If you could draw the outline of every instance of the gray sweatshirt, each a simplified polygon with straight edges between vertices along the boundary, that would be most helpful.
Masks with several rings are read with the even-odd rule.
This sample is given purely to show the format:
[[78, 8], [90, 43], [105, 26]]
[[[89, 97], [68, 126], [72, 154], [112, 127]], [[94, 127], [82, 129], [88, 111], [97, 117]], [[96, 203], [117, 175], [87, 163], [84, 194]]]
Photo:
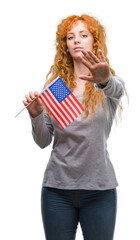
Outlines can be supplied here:
[[[100, 84], [95, 84], [95, 88], [100, 91], [103, 90], [107, 112], [105, 112], [101, 104], [93, 120], [89, 117], [83, 121], [81, 119], [82, 115], [81, 115], [67, 127], [63, 131], [54, 118], [49, 117], [44, 111], [38, 116], [34, 118], [31, 118], [33, 138], [38, 145], [43, 148], [49, 145], [53, 138], [53, 147], [51, 153], [44, 175], [43, 186], [64, 189], [105, 190], [115, 188], [118, 184], [112, 163], [111, 163], [107, 149], [107, 140], [109, 136], [119, 101], [124, 92], [124, 83], [120, 77], [110, 75], [110, 79], [106, 86], [103, 89]], [[75, 96], [82, 103], [83, 94]]]

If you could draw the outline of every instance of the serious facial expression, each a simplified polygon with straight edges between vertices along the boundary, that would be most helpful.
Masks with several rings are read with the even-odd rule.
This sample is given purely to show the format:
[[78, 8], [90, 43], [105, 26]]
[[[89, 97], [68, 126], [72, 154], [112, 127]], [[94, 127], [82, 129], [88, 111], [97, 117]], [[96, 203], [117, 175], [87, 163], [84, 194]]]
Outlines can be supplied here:
[[72, 28], [67, 33], [67, 45], [68, 51], [73, 58], [74, 59], [76, 60], [78, 56], [80, 56], [82, 54], [81, 51], [82, 49], [87, 50], [91, 50], [92, 52], [94, 41], [93, 35], [91, 33], [87, 28], [84, 22], [83, 21], [79, 21], [75, 24], [73, 24]]

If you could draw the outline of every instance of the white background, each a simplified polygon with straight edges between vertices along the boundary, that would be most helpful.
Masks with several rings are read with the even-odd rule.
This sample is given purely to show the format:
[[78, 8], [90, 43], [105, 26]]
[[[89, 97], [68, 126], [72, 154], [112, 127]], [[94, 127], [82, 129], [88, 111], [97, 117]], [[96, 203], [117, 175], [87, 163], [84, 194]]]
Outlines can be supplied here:
[[[46, 75], [50, 67], [53, 63], [55, 52], [55, 36], [57, 24], [64, 18], [73, 14], [91, 14], [97, 17], [106, 28], [108, 39], [108, 56], [112, 67], [116, 70], [116, 74], [124, 78], [130, 101], [129, 107], [125, 98], [123, 98], [124, 110], [122, 122], [117, 127], [113, 126], [108, 145], [111, 160], [114, 166], [119, 183], [118, 192], [118, 210], [115, 236], [114, 240], [131, 239], [140, 239], [139, 225], [140, 205], [139, 183], [140, 183], [139, 165], [140, 157], [139, 151], [140, 147], [140, 142], [139, 138], [140, 134], [139, 93], [140, 83], [139, 70], [140, 50], [139, 46], [140, 41], [139, 26], [140, 18], [138, 1], [120, 0], [115, 1], [111, 0], [62, 1], [32, 0], [6, 0], [0, 2], [0, 69], [1, 103], [0, 133], [1, 143], [0, 176], [0, 239], [5, 240], [11, 239], [18, 240], [45, 239], [43, 229], [40, 210], [40, 193], [43, 176], [48, 160], [51, 149], [51, 146], [43, 150], [38, 147], [32, 140], [30, 119], [25, 109], [17, 118], [13, 118], [23, 107], [22, 101], [26, 93], [30, 90], [42, 91]], [[76, 240], [83, 240], [80, 226], [78, 225]]]

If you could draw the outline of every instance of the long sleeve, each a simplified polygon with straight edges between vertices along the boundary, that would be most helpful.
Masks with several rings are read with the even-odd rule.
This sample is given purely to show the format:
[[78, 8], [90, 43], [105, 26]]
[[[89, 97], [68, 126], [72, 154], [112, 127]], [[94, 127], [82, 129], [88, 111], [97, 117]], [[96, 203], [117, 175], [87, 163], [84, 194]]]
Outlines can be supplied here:
[[31, 119], [32, 129], [32, 133], [34, 140], [39, 147], [44, 148], [48, 146], [51, 143], [54, 132], [53, 125], [52, 125], [50, 117], [43, 111], [40, 115], [34, 118], [30, 117]]
[[98, 90], [102, 90], [104, 91], [104, 95], [112, 99], [112, 100], [119, 101], [122, 96], [123, 96], [125, 88], [123, 80], [120, 77], [116, 76], [112, 76], [112, 74], [110, 74], [110, 77], [109, 81], [105, 87], [102, 87], [101, 84], [94, 84], [95, 88]]

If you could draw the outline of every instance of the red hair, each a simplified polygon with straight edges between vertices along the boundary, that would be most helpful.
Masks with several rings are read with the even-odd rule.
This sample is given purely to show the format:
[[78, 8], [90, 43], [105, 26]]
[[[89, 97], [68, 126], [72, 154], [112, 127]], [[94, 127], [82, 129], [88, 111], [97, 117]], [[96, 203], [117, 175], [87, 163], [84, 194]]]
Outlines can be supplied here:
[[[73, 24], [75, 24], [79, 21], [83, 21], [85, 24], [87, 28], [91, 33], [93, 35], [94, 41], [93, 52], [99, 59], [98, 50], [101, 49], [107, 62], [108, 62], [109, 65], [109, 61], [107, 57], [106, 36], [105, 28], [103, 27], [97, 19], [88, 15], [83, 15], [79, 16], [75, 15], [72, 15], [62, 20], [60, 24], [57, 26], [56, 39], [56, 53], [53, 66], [51, 67], [50, 71], [47, 76], [47, 83], [49, 83], [53, 81], [57, 76], [60, 76], [64, 82], [72, 92], [76, 86], [76, 82], [74, 80], [74, 71], [73, 60], [71, 56], [67, 51], [67, 46], [66, 42], [67, 32], [71, 29]], [[105, 110], [103, 91], [100, 91], [96, 90], [93, 83], [87, 81], [85, 85], [85, 90], [83, 96], [83, 106], [85, 110], [84, 113], [85, 113], [84, 118], [85, 118], [89, 115], [93, 117], [98, 110], [101, 102], [103, 107]], [[112, 75], [115, 75], [114, 69], [110, 68]], [[48, 79], [49, 74], [52, 74], [50, 78]]]

